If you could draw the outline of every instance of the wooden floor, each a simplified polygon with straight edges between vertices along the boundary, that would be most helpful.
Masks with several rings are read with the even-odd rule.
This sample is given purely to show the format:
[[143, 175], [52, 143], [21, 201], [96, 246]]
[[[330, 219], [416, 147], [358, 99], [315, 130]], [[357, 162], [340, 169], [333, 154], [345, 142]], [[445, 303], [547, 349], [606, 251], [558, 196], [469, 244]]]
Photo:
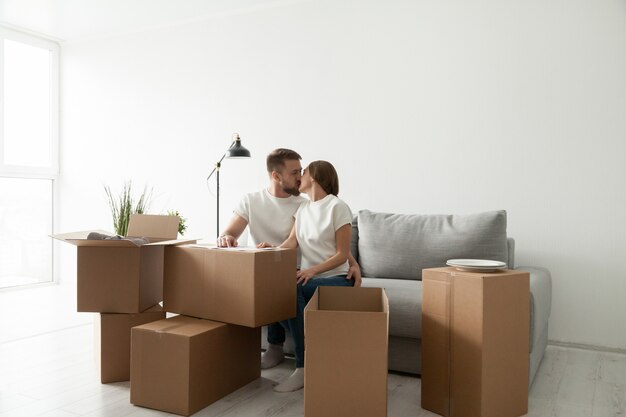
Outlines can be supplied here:
[[[0, 417], [44, 416], [49, 417], [104, 416], [116, 417], [129, 416], [171, 416], [169, 414], [134, 406], [129, 403], [129, 382], [100, 385], [92, 349], [92, 325], [83, 325], [78, 327], [5, 343], [0, 345]], [[609, 417], [626, 416], [626, 355], [549, 346], [530, 394], [528, 416], [541, 417]], [[293, 367], [293, 361], [289, 360], [275, 369], [263, 371], [261, 378], [199, 412], [194, 416], [222, 416], [226, 417], [261, 416], [303, 416], [303, 391], [287, 394], [274, 393], [272, 389], [275, 382], [289, 375]], [[436, 416], [420, 408], [420, 378], [390, 373], [389, 378], [389, 416]]]

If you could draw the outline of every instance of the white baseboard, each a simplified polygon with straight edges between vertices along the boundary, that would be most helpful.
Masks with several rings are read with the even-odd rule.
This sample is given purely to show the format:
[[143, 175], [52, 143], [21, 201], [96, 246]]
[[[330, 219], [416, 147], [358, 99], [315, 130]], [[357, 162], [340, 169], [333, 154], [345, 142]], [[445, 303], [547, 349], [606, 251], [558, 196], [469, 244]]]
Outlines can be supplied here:
[[615, 353], [626, 354], [626, 349], [619, 348], [615, 348], [600, 346], [586, 344], [567, 342], [558, 341], [552, 340], [548, 340], [548, 345], [563, 347], [580, 349], [587, 350], [608, 352]]

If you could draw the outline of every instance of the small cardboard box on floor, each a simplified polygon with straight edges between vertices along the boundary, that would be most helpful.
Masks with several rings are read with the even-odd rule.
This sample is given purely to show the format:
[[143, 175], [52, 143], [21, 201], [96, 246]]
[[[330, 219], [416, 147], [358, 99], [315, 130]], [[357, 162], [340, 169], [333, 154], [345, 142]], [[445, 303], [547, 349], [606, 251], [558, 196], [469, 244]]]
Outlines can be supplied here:
[[423, 408], [447, 417], [518, 417], [528, 412], [529, 355], [529, 273], [510, 270], [488, 273], [458, 271], [454, 268], [434, 268], [423, 270], [421, 404]]
[[178, 216], [142, 215], [131, 215], [128, 228], [128, 237], [147, 237], [150, 243], [141, 245], [130, 239], [106, 240], [95, 240], [87, 239], [90, 231], [59, 234], [51, 237], [77, 246], [77, 312], [131, 313], [141, 312], [161, 302], [163, 297], [163, 270], [164, 250], [166, 246], [192, 242], [196, 240], [176, 240], [179, 220]]
[[164, 307], [166, 311], [201, 318], [250, 327], [257, 327], [294, 317], [296, 313], [296, 276], [297, 262], [295, 249], [252, 249], [240, 250], [219, 249], [212, 246], [189, 245], [167, 247], [165, 251], [164, 296]]
[[389, 310], [387, 296], [382, 288], [318, 287], [315, 294], [305, 308], [305, 337], [306, 343], [305, 360], [304, 417], [341, 416], [378, 417], [387, 416], [388, 333]]
[[131, 403], [136, 405], [187, 416], [194, 413], [252, 381], [260, 377], [260, 328], [251, 328], [184, 316], [177, 316], [132, 328], [131, 355]]
[[140, 325], [159, 320], [165, 319], [166, 313], [159, 304], [141, 313], [130, 314], [122, 313], [102, 313], [95, 315], [94, 324], [94, 340], [96, 359], [99, 364], [101, 383], [107, 383], [125, 381], [130, 380], [131, 328]]

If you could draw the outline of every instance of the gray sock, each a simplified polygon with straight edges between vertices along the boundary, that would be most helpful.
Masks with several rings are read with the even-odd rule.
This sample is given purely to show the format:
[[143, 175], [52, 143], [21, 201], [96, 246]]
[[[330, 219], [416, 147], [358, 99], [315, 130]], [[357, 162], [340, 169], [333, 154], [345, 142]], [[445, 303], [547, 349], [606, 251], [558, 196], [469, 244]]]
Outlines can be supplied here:
[[279, 392], [291, 392], [296, 391], [304, 387], [304, 368], [296, 368], [294, 372], [284, 381], [274, 387], [274, 391]]
[[281, 345], [269, 344], [267, 350], [261, 354], [261, 368], [266, 369], [274, 367], [278, 365], [283, 362], [284, 358], [283, 346]]

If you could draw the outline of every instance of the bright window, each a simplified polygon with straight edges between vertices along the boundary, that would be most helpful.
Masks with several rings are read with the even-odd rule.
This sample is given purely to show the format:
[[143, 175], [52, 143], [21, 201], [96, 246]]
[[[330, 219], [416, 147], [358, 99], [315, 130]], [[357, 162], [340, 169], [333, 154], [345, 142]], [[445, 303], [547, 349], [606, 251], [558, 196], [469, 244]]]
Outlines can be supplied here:
[[0, 288], [12, 287], [53, 281], [53, 245], [49, 236], [54, 230], [54, 192], [58, 168], [58, 45], [53, 42], [4, 28], [0, 26]]
[[50, 115], [50, 51], [45, 49], [4, 38], [3, 95], [4, 100], [3, 115], [4, 163], [8, 165], [22, 166], [51, 167]]
[[0, 245], [0, 287], [3, 288], [52, 281], [52, 241], [48, 235], [52, 232], [52, 180], [46, 179], [0, 178]]

